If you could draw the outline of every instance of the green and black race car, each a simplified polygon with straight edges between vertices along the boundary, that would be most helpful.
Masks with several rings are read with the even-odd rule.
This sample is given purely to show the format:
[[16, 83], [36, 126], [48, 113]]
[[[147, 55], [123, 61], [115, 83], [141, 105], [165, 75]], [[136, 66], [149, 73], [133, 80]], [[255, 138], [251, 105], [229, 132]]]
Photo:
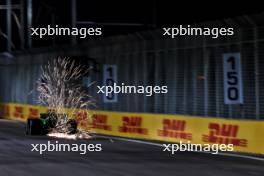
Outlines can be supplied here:
[[[67, 118], [67, 115], [65, 114], [46, 113], [45, 113], [41, 113], [40, 116], [40, 118], [31, 118], [27, 119], [26, 128], [26, 134], [29, 135], [45, 135], [52, 131], [52, 129], [54, 129], [56, 127], [58, 119], [58, 116]], [[77, 122], [73, 119], [68, 119], [66, 125], [68, 135], [69, 134], [73, 134], [77, 132]]]

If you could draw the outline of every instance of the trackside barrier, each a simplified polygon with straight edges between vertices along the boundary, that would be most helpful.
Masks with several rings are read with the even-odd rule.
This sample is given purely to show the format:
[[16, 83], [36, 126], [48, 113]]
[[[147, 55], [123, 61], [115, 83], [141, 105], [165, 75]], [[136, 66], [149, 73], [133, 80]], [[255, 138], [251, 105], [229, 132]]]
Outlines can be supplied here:
[[[105, 111], [92, 111], [90, 119], [86, 111], [80, 110], [75, 113], [74, 118], [78, 121], [81, 128], [87, 130], [92, 130], [100, 134], [150, 140], [156, 140], [176, 143], [181, 141], [186, 143], [189, 141], [195, 144], [233, 144], [235, 150], [233, 151], [260, 154], [264, 154], [264, 121], [248, 120], [233, 120], [217, 118], [200, 117], [180, 115], [150, 114], [140, 113], [113, 112]], [[49, 111], [46, 107], [31, 105], [8, 103], [2, 103], [0, 106], [0, 117], [24, 121], [28, 118], [39, 118], [39, 113], [43, 113]]]

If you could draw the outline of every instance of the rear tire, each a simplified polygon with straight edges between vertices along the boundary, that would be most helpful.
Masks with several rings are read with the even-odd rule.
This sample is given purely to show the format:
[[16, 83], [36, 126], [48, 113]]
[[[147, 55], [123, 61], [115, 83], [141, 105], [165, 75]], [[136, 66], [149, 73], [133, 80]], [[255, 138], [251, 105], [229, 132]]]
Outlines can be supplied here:
[[68, 134], [73, 134], [77, 133], [77, 127], [78, 125], [76, 121], [77, 120], [71, 119], [70, 118], [66, 125], [67, 126], [67, 130]]

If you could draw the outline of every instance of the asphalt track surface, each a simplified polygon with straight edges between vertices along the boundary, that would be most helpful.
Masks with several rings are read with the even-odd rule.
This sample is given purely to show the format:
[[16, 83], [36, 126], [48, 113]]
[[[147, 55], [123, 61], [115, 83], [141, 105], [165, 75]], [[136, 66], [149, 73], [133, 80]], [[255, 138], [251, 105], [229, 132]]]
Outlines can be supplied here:
[[[173, 155], [162, 151], [163, 147], [118, 140], [110, 140], [98, 137], [92, 140], [81, 140], [77, 141], [69, 140], [61, 140], [49, 138], [45, 136], [25, 136], [24, 131], [24, 123], [5, 120], [0, 120], [0, 176], [143, 176], [147, 175], [152, 176], [173, 176], [177, 175], [192, 176], [253, 176], [264, 176], [264, 162], [250, 159], [191, 152], [179, 152]], [[47, 143], [48, 139], [53, 142], [57, 140], [61, 143], [85, 143], [102, 144], [103, 151], [99, 152], [90, 152], [84, 155], [74, 152], [48, 152], [41, 155], [37, 152], [31, 152], [31, 144], [42, 143]]]

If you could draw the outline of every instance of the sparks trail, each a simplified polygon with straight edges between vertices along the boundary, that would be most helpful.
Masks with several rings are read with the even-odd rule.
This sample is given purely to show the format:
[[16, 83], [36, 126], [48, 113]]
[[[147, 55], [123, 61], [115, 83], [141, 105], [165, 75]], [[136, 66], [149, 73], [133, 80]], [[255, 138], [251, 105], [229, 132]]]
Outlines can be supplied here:
[[91, 96], [87, 94], [85, 90], [82, 89], [82, 84], [79, 82], [83, 75], [87, 73], [90, 69], [85, 70], [84, 66], [76, 64], [74, 60], [70, 60], [69, 58], [63, 58], [59, 57], [59, 58], [49, 61], [47, 65], [40, 68], [42, 72], [40, 77], [37, 82], [37, 90], [39, 93], [38, 100], [38, 104], [40, 104], [48, 107], [50, 111], [48, 114], [48, 119], [49, 117], [53, 123], [54, 121], [54, 127], [51, 131], [54, 133], [71, 133], [69, 126], [73, 126], [74, 120], [69, 120], [74, 117], [75, 113], [80, 109], [86, 113], [89, 118], [90, 116], [88, 110], [91, 105], [94, 105], [94, 103]]

